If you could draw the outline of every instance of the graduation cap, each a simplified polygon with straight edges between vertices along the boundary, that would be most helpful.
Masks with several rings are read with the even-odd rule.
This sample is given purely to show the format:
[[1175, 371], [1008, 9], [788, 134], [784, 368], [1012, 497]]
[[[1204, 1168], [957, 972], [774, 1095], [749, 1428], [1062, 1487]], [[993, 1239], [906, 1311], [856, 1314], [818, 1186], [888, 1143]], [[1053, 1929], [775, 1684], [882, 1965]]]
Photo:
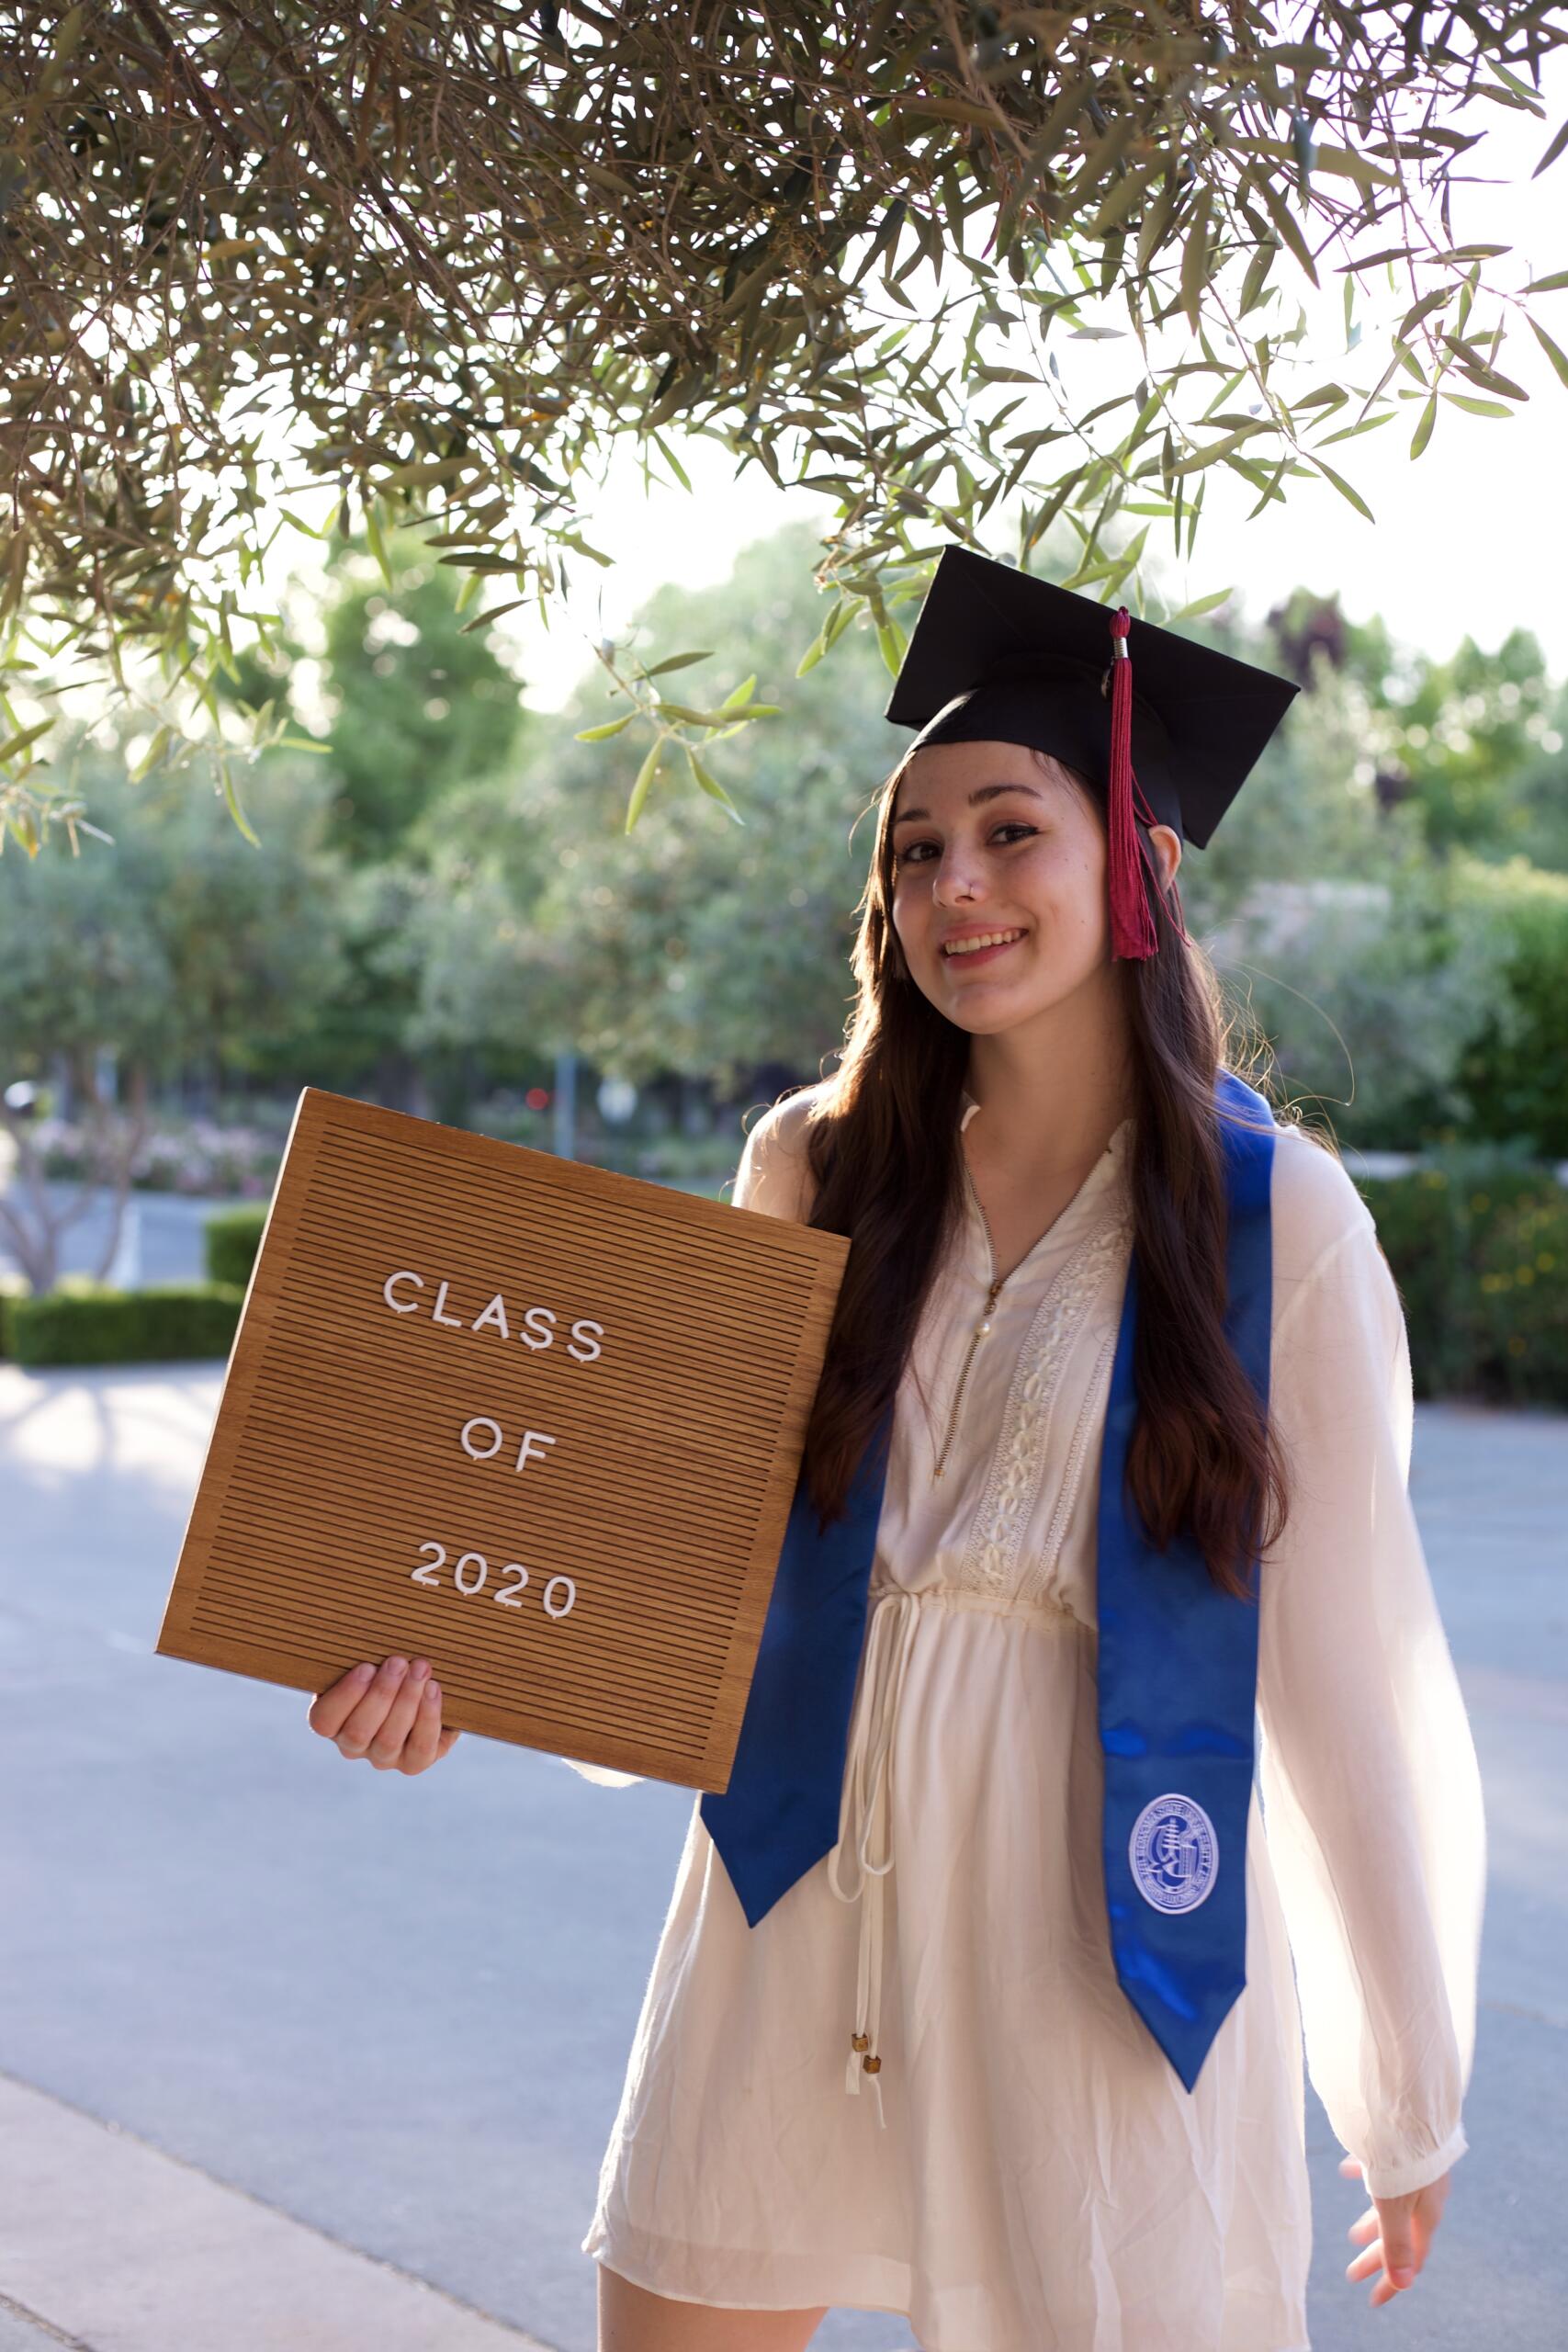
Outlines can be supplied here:
[[1134, 820], [1168, 825], [1185, 842], [1204, 847], [1298, 692], [1298, 684], [959, 545], [949, 543], [941, 553], [884, 716], [919, 730], [910, 750], [936, 741], [987, 740], [1027, 744], [1056, 757], [1107, 794], [1112, 954], [1126, 958], [1150, 956], [1158, 944], [1138, 869], [1141, 859], [1157, 885], [1157, 871]]

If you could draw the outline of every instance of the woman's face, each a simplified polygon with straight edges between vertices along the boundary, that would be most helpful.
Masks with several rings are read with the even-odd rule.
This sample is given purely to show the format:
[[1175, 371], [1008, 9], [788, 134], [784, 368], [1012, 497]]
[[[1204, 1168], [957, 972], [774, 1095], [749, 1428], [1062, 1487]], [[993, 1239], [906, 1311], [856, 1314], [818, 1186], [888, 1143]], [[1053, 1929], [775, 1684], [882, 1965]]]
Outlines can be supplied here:
[[[894, 855], [892, 922], [913, 980], [942, 1014], [971, 1033], [1004, 1030], [1058, 1003], [1111, 966], [1105, 833], [1098, 812], [1052, 762], [1022, 746], [1005, 742], [960, 741], [928, 745], [914, 755], [898, 784], [891, 832]], [[1172, 829], [1153, 828], [1153, 845], [1166, 882], [1174, 875], [1181, 846]], [[1006, 933], [1012, 944], [992, 950], [949, 955], [949, 939]]]

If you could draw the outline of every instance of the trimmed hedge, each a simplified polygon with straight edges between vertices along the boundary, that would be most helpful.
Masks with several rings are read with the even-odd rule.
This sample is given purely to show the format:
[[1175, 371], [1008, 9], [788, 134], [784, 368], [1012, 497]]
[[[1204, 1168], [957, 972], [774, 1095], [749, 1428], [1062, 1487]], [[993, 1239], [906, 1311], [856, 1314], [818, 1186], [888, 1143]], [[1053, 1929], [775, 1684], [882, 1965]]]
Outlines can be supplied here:
[[14, 1270], [0, 1271], [0, 1358], [10, 1355], [10, 1350], [7, 1327], [10, 1306], [13, 1300], [29, 1296], [29, 1286], [25, 1276]]
[[204, 1262], [209, 1281], [237, 1285], [243, 1290], [248, 1283], [270, 1205], [263, 1203], [212, 1213], [203, 1220]]
[[1401, 1295], [1409, 1334], [1414, 1390], [1417, 1397], [1464, 1396], [1497, 1404], [1568, 1405], [1568, 1191], [1548, 1169], [1473, 1149], [1443, 1155], [1437, 1163], [1395, 1179], [1358, 1179]]
[[243, 1297], [243, 1287], [231, 1283], [171, 1283], [127, 1292], [96, 1285], [58, 1290], [39, 1296], [11, 1297], [6, 1314], [7, 1352], [22, 1366], [35, 1367], [226, 1358], [232, 1344]]

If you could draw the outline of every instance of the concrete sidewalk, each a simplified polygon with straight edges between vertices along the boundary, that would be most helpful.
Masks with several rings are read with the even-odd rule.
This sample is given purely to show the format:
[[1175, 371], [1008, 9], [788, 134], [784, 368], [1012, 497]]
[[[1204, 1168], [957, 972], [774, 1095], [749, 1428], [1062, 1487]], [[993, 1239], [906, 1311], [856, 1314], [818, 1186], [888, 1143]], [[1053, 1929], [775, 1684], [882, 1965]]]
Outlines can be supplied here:
[[43, 2092], [0, 2075], [0, 2352], [39, 2352], [64, 2345], [78, 2352], [549, 2352], [539, 2340], [496, 2321], [394, 2266], [344, 2246], [305, 2223]]

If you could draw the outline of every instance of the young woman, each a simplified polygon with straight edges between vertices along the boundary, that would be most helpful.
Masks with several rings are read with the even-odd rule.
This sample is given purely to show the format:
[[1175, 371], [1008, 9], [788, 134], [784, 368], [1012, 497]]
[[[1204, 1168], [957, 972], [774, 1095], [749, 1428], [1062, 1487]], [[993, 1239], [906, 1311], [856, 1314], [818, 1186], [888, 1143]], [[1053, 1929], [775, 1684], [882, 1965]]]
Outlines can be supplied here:
[[[747, 1137], [735, 1204], [851, 1233], [853, 1244], [802, 1466], [816, 1496], [839, 1502], [882, 1400], [895, 1408], [842, 1776], [838, 1841], [751, 1924], [694, 1804], [583, 2247], [600, 2261], [601, 2352], [799, 2352], [835, 2305], [905, 2313], [924, 2352], [1305, 2352], [1311, 2213], [1303, 2146], [1303, 2030], [1315, 2088], [1371, 2198], [1346, 2274], [1382, 2304], [1420, 2272], [1464, 2138], [1484, 1850], [1476, 1758], [1406, 1491], [1413, 1412], [1400, 1301], [1368, 1211], [1335, 1154], [1296, 1125], [1273, 1126], [1269, 1199], [1268, 1414], [1257, 1413], [1224, 1322], [1226, 1195], [1214, 1129], [1226, 1040], [1216, 978], [1179, 916], [1186, 769], [1174, 726], [1160, 809], [1142, 795], [1136, 831], [1139, 948], [1125, 886], [1125, 745], [1064, 686], [1056, 701], [945, 704], [884, 787], [854, 966], [860, 995], [840, 1069], [773, 1107]], [[1197, 1528], [1218, 1589], [1254, 1558], [1258, 1785], [1245, 1792], [1245, 1977], [1189, 2086], [1131, 2002], [1112, 1957], [1101, 1820], [1108, 1764], [1097, 1712], [1099, 1468], [1124, 1300], [1136, 1267], [1138, 1427], [1127, 1475], [1148, 1529]], [[311, 1720], [346, 1752], [418, 1770], [450, 1743], [434, 1708], [379, 1676], [368, 1692], [322, 1693]], [[1158, 772], [1156, 713], [1141, 705], [1139, 776]], [[1140, 671], [1158, 675], [1156, 632], [1134, 623]]]

